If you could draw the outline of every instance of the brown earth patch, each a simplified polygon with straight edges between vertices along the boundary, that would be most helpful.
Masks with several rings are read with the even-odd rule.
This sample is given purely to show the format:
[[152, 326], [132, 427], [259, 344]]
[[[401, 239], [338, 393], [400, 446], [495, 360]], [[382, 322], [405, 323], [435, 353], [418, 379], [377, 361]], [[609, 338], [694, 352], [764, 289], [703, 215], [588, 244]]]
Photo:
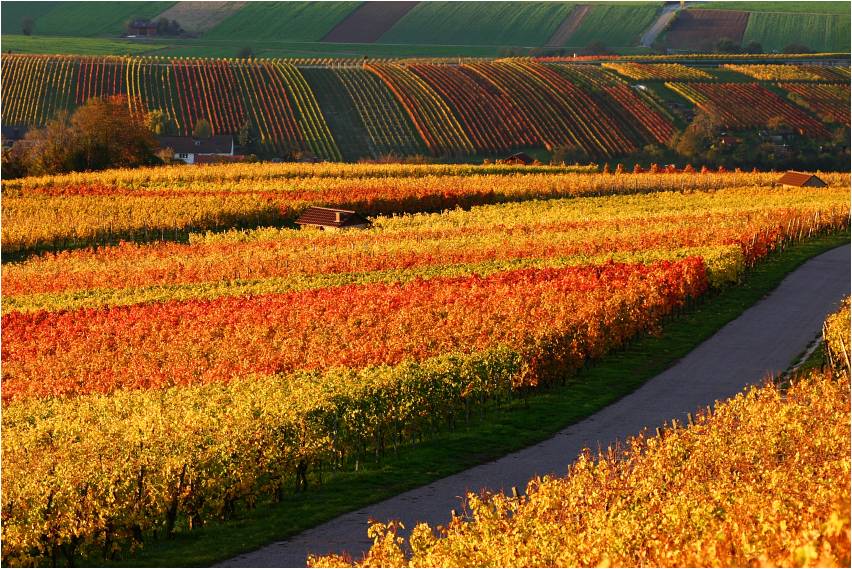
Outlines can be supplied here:
[[568, 39], [577, 29], [592, 6], [586, 5], [576, 5], [552, 35], [545, 45], [545, 47], [561, 47], [565, 45]]
[[712, 49], [718, 40], [722, 38], [728, 38], [737, 43], [741, 43], [748, 21], [749, 13], [740, 11], [688, 9], [680, 11], [671, 27], [666, 34], [665, 39], [666, 46], [673, 49], [706, 50]]
[[372, 43], [376, 41], [405, 15], [419, 3], [417, 2], [405, 1], [369, 2], [363, 4], [335, 27], [322, 40], [323, 42], [344, 43]]
[[247, 2], [239, 1], [183, 1], [176, 4], [153, 19], [155, 21], [164, 18], [177, 21], [183, 29], [189, 32], [204, 32], [214, 27], [244, 6]]

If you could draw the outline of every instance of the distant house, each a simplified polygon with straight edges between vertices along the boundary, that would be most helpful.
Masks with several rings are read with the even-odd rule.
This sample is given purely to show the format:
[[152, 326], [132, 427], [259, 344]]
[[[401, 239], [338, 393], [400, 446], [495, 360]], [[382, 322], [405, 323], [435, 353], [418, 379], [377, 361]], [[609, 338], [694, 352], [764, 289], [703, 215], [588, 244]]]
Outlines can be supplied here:
[[234, 140], [232, 135], [216, 135], [209, 138], [202, 139], [180, 136], [166, 136], [158, 137], [161, 148], [170, 148], [173, 152], [173, 158], [191, 164], [196, 164], [201, 156], [234, 156]]
[[827, 185], [824, 181], [815, 175], [800, 172], [788, 171], [777, 181], [778, 184], [786, 186], [801, 187], [826, 187]]
[[301, 226], [307, 226], [318, 227], [324, 230], [353, 229], [364, 229], [370, 226], [369, 220], [354, 211], [320, 207], [310, 207], [294, 222]]
[[518, 165], [532, 165], [535, 161], [532, 157], [527, 154], [522, 152], [518, 152], [507, 157], [499, 162], [503, 164]]
[[730, 135], [725, 135], [720, 137], [719, 141], [720, 145], [727, 146], [733, 146], [737, 145], [740, 141], [737, 137]]
[[156, 23], [146, 19], [137, 19], [130, 22], [128, 26], [128, 31], [129, 35], [142, 36], [157, 36], [157, 25]]
[[24, 139], [28, 131], [28, 127], [24, 125], [13, 125], [9, 126], [2, 126], [2, 148], [9, 148], [19, 141]]

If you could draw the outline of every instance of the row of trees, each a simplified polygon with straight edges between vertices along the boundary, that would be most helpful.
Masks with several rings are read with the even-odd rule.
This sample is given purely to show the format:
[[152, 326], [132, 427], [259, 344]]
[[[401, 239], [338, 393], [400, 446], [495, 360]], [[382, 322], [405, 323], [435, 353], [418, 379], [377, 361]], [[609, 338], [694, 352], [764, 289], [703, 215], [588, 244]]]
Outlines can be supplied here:
[[162, 162], [157, 156], [158, 143], [152, 131], [144, 121], [131, 115], [125, 97], [118, 96], [105, 99], [91, 99], [72, 114], [61, 113], [43, 128], [28, 132], [26, 136], [4, 152], [2, 165], [4, 178], [61, 173], [73, 171], [98, 170], [113, 167], [130, 167], [156, 164]]

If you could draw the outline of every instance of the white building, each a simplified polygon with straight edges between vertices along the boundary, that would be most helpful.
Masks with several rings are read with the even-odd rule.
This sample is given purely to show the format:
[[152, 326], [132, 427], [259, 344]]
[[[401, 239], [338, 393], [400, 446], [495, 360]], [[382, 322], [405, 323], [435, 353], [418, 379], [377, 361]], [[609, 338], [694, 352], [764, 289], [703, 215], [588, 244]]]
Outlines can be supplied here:
[[234, 156], [234, 140], [232, 135], [216, 135], [209, 138], [201, 139], [179, 136], [163, 136], [158, 138], [161, 148], [170, 148], [173, 152], [173, 158], [189, 164], [195, 164], [200, 156]]

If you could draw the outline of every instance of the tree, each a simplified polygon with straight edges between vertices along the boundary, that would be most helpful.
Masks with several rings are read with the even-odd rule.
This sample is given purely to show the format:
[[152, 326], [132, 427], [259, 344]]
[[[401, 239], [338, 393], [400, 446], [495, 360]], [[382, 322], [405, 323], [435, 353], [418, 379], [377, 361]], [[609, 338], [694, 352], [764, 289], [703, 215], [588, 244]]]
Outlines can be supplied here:
[[738, 53], [740, 50], [740, 46], [735, 42], [729, 38], [723, 37], [716, 42], [715, 47], [715, 51], [718, 53]]
[[586, 151], [579, 146], [572, 144], [566, 144], [564, 145], [556, 146], [552, 151], [550, 164], [554, 165], [567, 164], [578, 164], [582, 162], [588, 161], [589, 157]]
[[249, 146], [252, 142], [251, 135], [251, 123], [247, 119], [241, 126], [237, 136], [237, 144], [241, 147], [245, 148]]
[[23, 35], [27, 36], [31, 36], [34, 30], [34, 19], [29, 16], [24, 16], [21, 21], [21, 30]]
[[721, 126], [715, 116], [703, 111], [698, 111], [689, 126], [678, 136], [673, 137], [670, 143], [671, 147], [682, 156], [691, 161], [700, 161], [705, 155], [714, 140], [718, 137]]
[[158, 108], [147, 113], [145, 121], [147, 127], [154, 135], [161, 136], [167, 132], [169, 121], [165, 113]]
[[196, 123], [193, 129], [193, 138], [204, 139], [209, 138], [213, 136], [212, 126], [208, 120], [204, 119], [199, 119]]
[[157, 29], [157, 35], [170, 35], [170, 21], [166, 18], [159, 18], [156, 23]]
[[246, 46], [240, 49], [238, 53], [237, 57], [241, 59], [251, 59], [254, 57], [254, 53], [251, 47]]
[[77, 169], [74, 139], [74, 133], [70, 125], [69, 115], [65, 112], [61, 112], [42, 129], [32, 130], [28, 132], [23, 140], [16, 143], [12, 149], [13, 154], [17, 154], [20, 161], [28, 175], [36, 175], [60, 173]]
[[82, 169], [95, 170], [113, 167], [128, 167], [155, 163], [154, 154], [157, 147], [157, 141], [143, 120], [135, 117], [131, 114], [125, 96], [117, 96], [104, 99], [92, 99], [74, 113], [71, 118], [71, 126], [73, 130], [75, 151], [80, 155]]
[[599, 41], [593, 41], [586, 46], [583, 50], [584, 55], [607, 55], [611, 53], [604, 43]]
[[744, 53], [753, 54], [759, 54], [763, 53], [763, 49], [761, 43], [754, 41], [750, 41], [743, 49]]
[[783, 52], [786, 54], [811, 53], [811, 49], [802, 44], [796, 43], [791, 43], [784, 47]]
[[154, 154], [157, 144], [152, 133], [142, 121], [132, 116], [125, 97], [118, 96], [107, 99], [91, 99], [71, 116], [61, 113], [43, 128], [28, 132], [24, 140], [13, 146], [13, 154], [25, 168], [28, 175], [53, 174], [72, 171], [97, 170], [112, 167], [128, 167], [158, 163]]

